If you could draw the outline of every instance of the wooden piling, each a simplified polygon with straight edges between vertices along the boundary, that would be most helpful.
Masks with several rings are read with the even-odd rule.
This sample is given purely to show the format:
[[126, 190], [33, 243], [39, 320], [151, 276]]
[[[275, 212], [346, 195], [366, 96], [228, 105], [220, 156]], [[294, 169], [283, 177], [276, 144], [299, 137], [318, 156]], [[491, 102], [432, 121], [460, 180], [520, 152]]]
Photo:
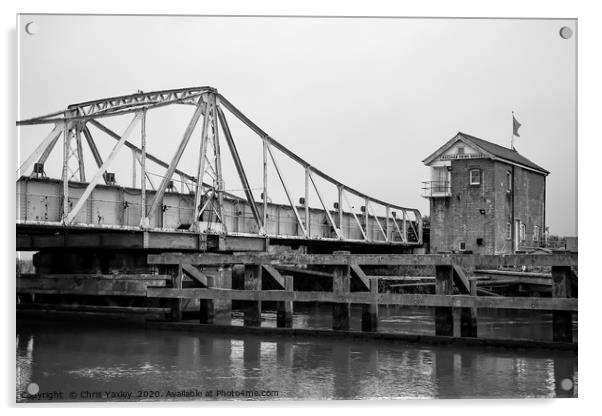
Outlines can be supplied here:
[[378, 322], [379, 318], [378, 309], [378, 278], [371, 278], [369, 282], [370, 291], [374, 298], [374, 301], [371, 303], [362, 305], [362, 318], [361, 325], [362, 331], [367, 332], [376, 332], [378, 328]]
[[[200, 299], [199, 305], [200, 319], [200, 323], [204, 324], [231, 325], [231, 300], [225, 299]], [[219, 268], [209, 268], [202, 270], [207, 277], [207, 288], [232, 289], [232, 267], [221, 267]]]
[[[461, 308], [460, 317], [460, 337], [477, 337], [477, 308]], [[470, 287], [470, 296], [477, 296], [477, 281], [472, 279], [469, 283]]]
[[[167, 274], [171, 276], [171, 284], [174, 289], [182, 289], [182, 283], [183, 277], [182, 264], [178, 265], [172, 266], [167, 266], [166, 269]], [[178, 298], [170, 299], [171, 315], [171, 321], [182, 321], [183, 299]]]
[[[332, 310], [332, 326], [333, 330], [339, 330], [348, 331], [350, 327], [350, 302], [338, 303], [333, 303]], [[333, 294], [347, 294], [350, 290], [350, 281], [349, 266], [335, 266], [333, 272]]]
[[[454, 331], [453, 330], [454, 326], [453, 311], [451, 307], [435, 307], [435, 333], [439, 336], [454, 336]], [[435, 267], [436, 271], [436, 286], [435, 290], [437, 295], [453, 295], [453, 270], [452, 266], [446, 266], [438, 265]]]
[[[557, 298], [568, 298], [572, 297], [571, 288], [571, 270], [570, 266], [552, 266], [552, 297]], [[553, 341], [558, 342], [566, 342], [570, 343], [573, 341], [572, 320], [572, 311], [553, 311]]]
[[[277, 327], [282, 328], [292, 328], [293, 318], [293, 301], [278, 301], [277, 304]], [[292, 292], [293, 290], [293, 276], [284, 275], [284, 290]]]
[[477, 337], [477, 327], [476, 308], [460, 308], [460, 337]]
[[[244, 289], [247, 290], [261, 291], [262, 271], [261, 265], [245, 265], [244, 278]], [[261, 301], [250, 301], [245, 301], [244, 312], [244, 326], [261, 327]]]

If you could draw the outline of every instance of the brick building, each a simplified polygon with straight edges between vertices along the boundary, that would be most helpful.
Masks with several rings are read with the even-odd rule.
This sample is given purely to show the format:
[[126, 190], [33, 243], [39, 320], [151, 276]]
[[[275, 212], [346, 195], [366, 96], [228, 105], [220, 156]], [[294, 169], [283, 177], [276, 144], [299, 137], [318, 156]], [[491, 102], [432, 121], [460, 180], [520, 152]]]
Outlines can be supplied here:
[[424, 183], [424, 196], [430, 200], [430, 252], [459, 252], [466, 251], [481, 254], [511, 253], [540, 246], [545, 232], [545, 218], [546, 176], [550, 173], [513, 150], [460, 132], [422, 162], [430, 168], [431, 180]]

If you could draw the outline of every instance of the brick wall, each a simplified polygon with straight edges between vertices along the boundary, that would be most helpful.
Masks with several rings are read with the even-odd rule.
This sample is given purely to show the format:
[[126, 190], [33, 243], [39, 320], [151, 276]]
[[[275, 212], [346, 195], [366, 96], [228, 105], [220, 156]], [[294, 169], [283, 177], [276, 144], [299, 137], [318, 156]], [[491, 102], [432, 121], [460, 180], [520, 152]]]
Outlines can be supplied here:
[[545, 204], [544, 200], [545, 190], [545, 176], [515, 166], [514, 194], [515, 206], [515, 219], [520, 221], [526, 225], [526, 237], [524, 242], [520, 242], [520, 245], [529, 247], [535, 245], [533, 240], [534, 232], [534, 226], [539, 226], [540, 237], [544, 230], [544, 210]]
[[[451, 164], [451, 198], [431, 198], [431, 252], [460, 250], [460, 243], [464, 241], [466, 250], [484, 254], [492, 252], [494, 248], [494, 234], [495, 206], [492, 192], [494, 183], [493, 178], [494, 163], [490, 160], [482, 159], [469, 159], [465, 160], [453, 160]], [[477, 186], [470, 186], [469, 181], [469, 169], [481, 169], [481, 184]], [[482, 245], [477, 245], [477, 239], [482, 239]]]
[[[453, 160], [451, 164], [451, 197], [443, 198], [431, 198], [430, 211], [431, 230], [430, 239], [431, 252], [446, 251], [459, 251], [461, 242], [465, 242], [465, 250], [480, 254], [512, 253], [512, 238], [507, 239], [507, 223], [512, 224], [512, 195], [515, 202], [515, 219], [520, 220], [526, 225], [526, 245], [533, 245], [534, 225], [539, 225], [539, 232], [543, 234], [544, 196], [545, 183], [544, 176], [518, 167], [514, 167], [513, 190], [508, 192], [506, 173], [512, 170], [512, 165], [486, 159], [468, 159], [466, 160]], [[471, 169], [481, 169], [481, 184], [477, 186], [469, 185], [469, 173]], [[482, 239], [480, 246], [476, 239]]]
[[[496, 212], [495, 231], [495, 238], [494, 251], [489, 254], [513, 253], [512, 228], [512, 196], [511, 187], [508, 187], [507, 180], [507, 173], [512, 173], [512, 165], [499, 162], [494, 162], [494, 184]], [[509, 222], [511, 232], [509, 238], [507, 234], [507, 225]]]

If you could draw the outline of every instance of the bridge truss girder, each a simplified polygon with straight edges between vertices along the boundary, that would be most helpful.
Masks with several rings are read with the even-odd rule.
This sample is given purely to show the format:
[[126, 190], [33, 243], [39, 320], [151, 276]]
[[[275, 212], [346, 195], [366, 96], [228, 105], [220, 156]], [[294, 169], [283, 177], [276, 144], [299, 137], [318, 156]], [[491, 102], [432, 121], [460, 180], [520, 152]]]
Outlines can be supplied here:
[[[369, 221], [375, 223], [384, 243], [422, 244], [422, 220], [419, 210], [395, 205], [369, 196], [333, 178], [310, 164], [271, 137], [212, 87], [197, 87], [135, 94], [85, 102], [68, 106], [67, 110], [17, 122], [17, 125], [53, 124], [53, 129], [16, 172], [18, 180], [36, 161], [43, 164], [62, 135], [63, 138], [63, 167], [62, 171], [63, 209], [62, 221], [65, 226], [71, 225], [99, 181], [110, 182], [106, 174], [123, 145], [132, 151], [133, 166], [132, 171], [134, 186], [136, 182], [137, 163], [140, 167], [141, 181], [141, 229], [148, 228], [152, 217], [156, 214], [174, 175], [178, 175], [194, 196], [194, 231], [201, 232], [197, 225], [204, 212], [211, 211], [220, 227], [209, 231], [228, 234], [223, 209], [223, 197], [240, 198], [225, 192], [223, 184], [220, 141], [220, 136], [224, 137], [245, 194], [245, 201], [250, 207], [259, 235], [268, 235], [268, 166], [271, 162], [293, 212], [302, 238], [310, 239], [310, 217], [309, 190], [313, 187], [327, 222], [339, 240], [351, 240], [342, 227], [344, 214], [351, 214], [365, 242], [371, 242], [374, 234], [368, 231]], [[167, 163], [146, 151], [146, 118], [148, 111], [169, 105], [190, 105], [196, 108], [171, 160]], [[262, 208], [261, 212], [254, 197], [242, 162], [224, 112], [224, 108], [254, 132], [261, 140], [263, 152]], [[276, 150], [303, 168], [305, 175], [305, 190], [302, 207], [296, 205], [287, 183], [285, 173], [280, 167], [274, 154]], [[76, 177], [81, 182], [86, 182], [83, 152], [82, 133], [98, 168], [86, 188], [73, 207], [69, 205], [69, 181]], [[190, 175], [177, 167], [202, 116], [201, 138], [196, 176]], [[93, 126], [117, 141], [108, 157], [103, 160], [87, 125]], [[102, 118], [133, 115], [131, 122], [122, 134], [114, 132], [101, 122]], [[338, 198], [334, 211], [329, 208], [320, 191], [317, 177], [337, 188]], [[147, 169], [147, 160], [165, 168], [166, 172], [158, 186], [154, 186]], [[365, 201], [359, 218], [349, 201], [348, 194]], [[139, 124], [140, 128], [141, 147], [137, 147], [129, 140]], [[146, 198], [146, 182], [157, 191], [148, 208]], [[384, 208], [386, 214], [380, 218], [373, 206]], [[392, 210], [402, 214], [399, 219]]]

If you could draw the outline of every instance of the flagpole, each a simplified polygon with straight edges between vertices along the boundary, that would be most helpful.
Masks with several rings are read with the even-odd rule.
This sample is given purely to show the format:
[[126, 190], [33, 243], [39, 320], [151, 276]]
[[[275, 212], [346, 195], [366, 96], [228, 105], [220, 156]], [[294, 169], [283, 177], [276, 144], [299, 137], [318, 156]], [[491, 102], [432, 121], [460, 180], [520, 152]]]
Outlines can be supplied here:
[[512, 111], [512, 128], [511, 145], [511, 149], [514, 149], [514, 111]]

